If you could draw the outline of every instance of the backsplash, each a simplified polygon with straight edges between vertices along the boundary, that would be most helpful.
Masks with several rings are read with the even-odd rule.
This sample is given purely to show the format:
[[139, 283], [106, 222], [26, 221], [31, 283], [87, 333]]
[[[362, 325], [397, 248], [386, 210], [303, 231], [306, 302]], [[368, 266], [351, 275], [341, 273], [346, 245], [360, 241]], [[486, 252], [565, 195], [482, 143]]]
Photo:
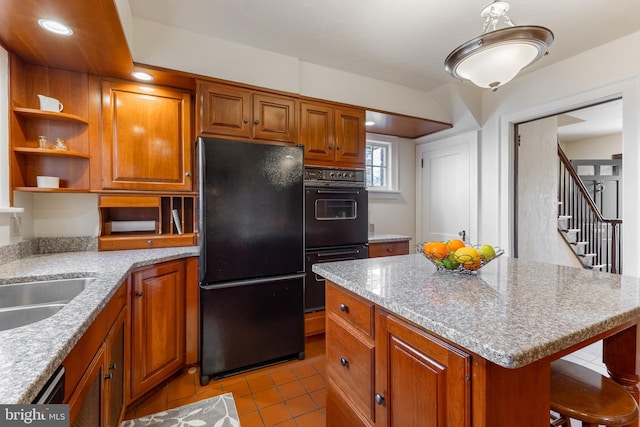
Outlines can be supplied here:
[[15, 261], [19, 259], [39, 254], [70, 252], [97, 251], [97, 237], [93, 236], [85, 236], [83, 237], [46, 237], [36, 238], [16, 243], [0, 246], [0, 265]]

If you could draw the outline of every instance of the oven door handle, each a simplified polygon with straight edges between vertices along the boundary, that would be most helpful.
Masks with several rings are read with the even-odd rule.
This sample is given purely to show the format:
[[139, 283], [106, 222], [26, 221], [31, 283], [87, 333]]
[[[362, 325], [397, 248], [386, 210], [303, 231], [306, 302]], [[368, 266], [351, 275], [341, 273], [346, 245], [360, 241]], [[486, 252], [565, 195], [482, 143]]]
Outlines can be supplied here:
[[361, 191], [355, 190], [357, 191], [349, 190], [317, 190], [316, 193], [319, 194], [355, 194], [359, 195]]
[[348, 250], [342, 251], [328, 252], [318, 253], [316, 254], [318, 258], [328, 257], [341, 256], [349, 255], [354, 254], [359, 254], [360, 250], [356, 249], [354, 250]]

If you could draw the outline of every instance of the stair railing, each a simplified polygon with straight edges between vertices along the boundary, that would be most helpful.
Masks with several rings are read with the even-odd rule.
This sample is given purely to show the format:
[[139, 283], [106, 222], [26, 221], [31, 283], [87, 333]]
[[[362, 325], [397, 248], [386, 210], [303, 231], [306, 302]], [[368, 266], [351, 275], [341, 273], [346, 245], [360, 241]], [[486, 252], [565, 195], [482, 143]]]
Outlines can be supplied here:
[[593, 257], [593, 266], [608, 272], [622, 274], [621, 255], [621, 243], [620, 234], [622, 219], [609, 219], [603, 218], [584, 184], [558, 143], [559, 169], [559, 186], [558, 190], [559, 204], [559, 215], [567, 218], [567, 229], [576, 231], [578, 241], [586, 243], [585, 256]]

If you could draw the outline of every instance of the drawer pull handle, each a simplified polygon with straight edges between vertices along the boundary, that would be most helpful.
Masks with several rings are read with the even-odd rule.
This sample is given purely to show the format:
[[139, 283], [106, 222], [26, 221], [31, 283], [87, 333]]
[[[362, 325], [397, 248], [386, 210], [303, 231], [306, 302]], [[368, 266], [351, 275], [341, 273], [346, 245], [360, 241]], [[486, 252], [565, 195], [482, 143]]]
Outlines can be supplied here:
[[378, 393], [376, 393], [374, 399], [376, 403], [376, 404], [381, 405], [384, 403], [384, 396]]
[[107, 368], [111, 371], [116, 369], [117, 367], [116, 363], [113, 363]]
[[348, 313], [348, 307], [343, 303], [341, 303], [339, 307], [341, 309], [339, 310], [346, 313], [347, 311]]
[[346, 367], [347, 367], [348, 363], [348, 360], [344, 358], [341, 358], [340, 361], [341, 366]]
[[386, 252], [393, 252], [393, 249], [390, 247], [389, 246], [386, 250], [388, 251]]
[[113, 374], [111, 373], [107, 374], [109, 375], [104, 376], [105, 381], [106, 380], [109, 380], [113, 378]]

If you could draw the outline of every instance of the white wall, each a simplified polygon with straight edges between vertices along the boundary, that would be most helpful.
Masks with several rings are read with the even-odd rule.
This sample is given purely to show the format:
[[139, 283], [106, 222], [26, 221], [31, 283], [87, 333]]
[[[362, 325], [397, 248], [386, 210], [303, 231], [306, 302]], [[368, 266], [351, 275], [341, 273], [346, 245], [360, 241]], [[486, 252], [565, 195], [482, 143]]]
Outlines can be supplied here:
[[622, 153], [622, 146], [623, 134], [614, 134], [565, 142], [561, 142], [562, 149], [570, 160], [579, 159], [611, 159], [612, 155]]
[[399, 168], [398, 173], [398, 194], [394, 194], [369, 192], [369, 222], [375, 224], [375, 234], [399, 234], [411, 237], [410, 248], [413, 253], [413, 245], [416, 241], [415, 222], [416, 207], [415, 202], [415, 141], [398, 137], [397, 143]]

